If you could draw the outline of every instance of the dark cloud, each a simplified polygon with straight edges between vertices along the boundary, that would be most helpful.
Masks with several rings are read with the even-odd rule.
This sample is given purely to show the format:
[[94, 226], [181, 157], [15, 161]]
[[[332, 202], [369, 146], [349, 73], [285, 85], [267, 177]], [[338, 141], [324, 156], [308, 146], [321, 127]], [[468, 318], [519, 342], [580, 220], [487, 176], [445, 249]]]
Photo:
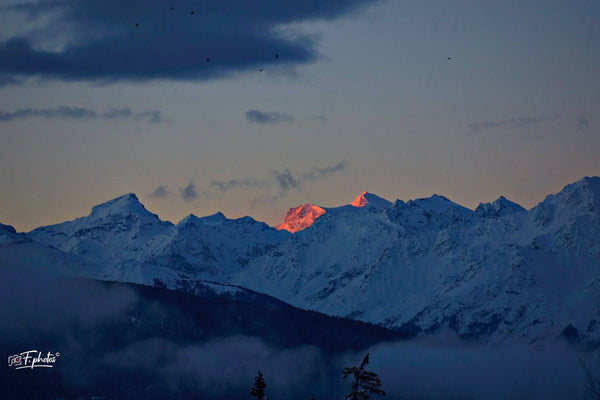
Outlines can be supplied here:
[[[448, 337], [430, 337], [427, 341], [377, 345], [370, 350], [371, 361], [369, 369], [377, 373], [383, 382], [383, 388], [390, 398], [430, 400], [439, 399], [476, 399], [497, 400], [515, 398], [538, 400], [578, 398], [583, 386], [581, 370], [578, 365], [578, 353], [558, 342], [536, 345], [516, 344], [492, 345], [457, 342]], [[360, 353], [348, 359], [345, 364], [356, 363], [364, 354]]]
[[198, 196], [195, 185], [191, 180], [188, 185], [184, 188], [180, 188], [180, 192], [182, 199], [186, 202], [192, 201], [193, 200], [197, 198]]
[[75, 107], [61, 106], [54, 109], [40, 108], [41, 109], [29, 108], [22, 108], [12, 112], [6, 112], [0, 111], [0, 121], [8, 121], [16, 119], [22, 119], [32, 117], [37, 117], [51, 119], [93, 119], [97, 117], [96, 111], [80, 107]]
[[[203, 80], [223, 76], [230, 73], [276, 63], [292, 65], [316, 60], [315, 37], [310, 35], [292, 37], [279, 35], [275, 28], [284, 24], [319, 19], [332, 19], [378, 0], [342, 0], [327, 2], [319, 0], [259, 1], [261, 2], [209, 0], [194, 2], [195, 13], [190, 15], [191, 3], [178, 0], [167, 2], [163, 0], [107, 0], [99, 1], [77, 0], [40, 0], [2, 9], [46, 22], [45, 26], [29, 31], [15, 32], [4, 42], [0, 42], [0, 73], [9, 74], [36, 75], [67, 80], [115, 80], [184, 79]], [[55, 40], [50, 45], [44, 46], [49, 40]]]
[[109, 365], [116, 367], [122, 366], [136, 370], [143, 364], [148, 371], [155, 374], [164, 386], [171, 382], [181, 386], [193, 384], [201, 398], [222, 399], [240, 398], [247, 393], [259, 368], [264, 373], [268, 387], [266, 391], [269, 398], [284, 399], [310, 399], [310, 395], [316, 392], [323, 395], [335, 396], [335, 391], [340, 385], [336, 368], [319, 349], [311, 346], [304, 346], [286, 349], [279, 349], [269, 346], [259, 338], [243, 336], [233, 336], [209, 341], [205, 343], [184, 346], [163, 340], [150, 340], [133, 344], [112, 354]]
[[476, 134], [480, 134], [485, 131], [503, 127], [515, 129], [528, 128], [535, 125], [553, 121], [558, 119], [560, 115], [556, 114], [552, 116], [530, 117], [520, 117], [497, 121], [484, 121], [471, 123], [468, 126], [472, 133]]
[[281, 191], [286, 192], [291, 189], [300, 189], [301, 181], [293, 176], [289, 169], [287, 168], [281, 171], [272, 171], [273, 175]]
[[347, 167], [347, 161], [343, 161], [335, 165], [321, 168], [322, 167], [314, 167], [308, 172], [293, 175], [288, 168], [281, 170], [272, 172], [279, 189], [279, 193], [278, 198], [284, 195], [291, 190], [301, 190], [303, 184], [307, 181], [316, 181], [342, 171]]
[[219, 181], [215, 180], [211, 182], [211, 185], [216, 187], [222, 191], [226, 191], [233, 188], [240, 187], [265, 187], [270, 185], [266, 180], [262, 180], [250, 178], [244, 178], [242, 179], [232, 179], [225, 181]]
[[165, 122], [161, 111], [156, 110], [140, 112], [135, 113], [128, 107], [117, 109], [111, 109], [103, 114], [103, 119], [129, 119], [140, 120], [145, 121], [149, 123], [156, 123]]
[[149, 123], [159, 123], [165, 120], [160, 111], [147, 111], [134, 113], [129, 107], [119, 108], [112, 108], [105, 112], [100, 114], [93, 110], [84, 107], [62, 106], [53, 109], [45, 108], [21, 108], [11, 112], [0, 111], [0, 121], [8, 121], [33, 117], [51, 119], [90, 119], [121, 120], [132, 119], [138, 121], [145, 121]]
[[254, 188], [276, 187], [278, 191], [278, 197], [281, 197], [291, 190], [301, 190], [304, 183], [308, 181], [313, 181], [325, 178], [343, 170], [347, 167], [347, 162], [343, 161], [332, 166], [322, 167], [313, 167], [310, 171], [302, 173], [294, 173], [288, 168], [271, 171], [270, 176], [264, 179], [254, 178], [231, 179], [224, 181], [212, 181], [211, 185], [224, 192], [230, 189], [241, 187]]
[[292, 123], [294, 119], [290, 114], [283, 112], [266, 112], [255, 109], [245, 112], [246, 119], [251, 122], [263, 124], [273, 124], [285, 122], [286, 123]]
[[347, 166], [347, 162], [345, 160], [333, 166], [322, 168], [314, 167], [310, 172], [303, 175], [303, 180], [314, 180], [318, 179], [322, 177], [326, 177], [336, 173], [344, 170]]
[[310, 399], [312, 394], [321, 399], [344, 398], [351, 390], [352, 381], [342, 380], [342, 367], [358, 366], [366, 353], [370, 352], [370, 362], [367, 369], [378, 375], [387, 394], [386, 398], [427, 400], [452, 399], [494, 400], [513, 399], [547, 400], [578, 399], [584, 387], [582, 372], [577, 361], [578, 353], [560, 345], [519, 345], [451, 344], [444, 340], [440, 344], [415, 343], [380, 344], [357, 353], [326, 355], [323, 351], [311, 346], [276, 348], [255, 337], [235, 336], [214, 339], [203, 343], [182, 344], [159, 338], [149, 339], [128, 344], [102, 355], [103, 364], [109, 370], [116, 370], [133, 377], [140, 373], [148, 377], [154, 388], [160, 388], [169, 394], [181, 392], [191, 386], [197, 398], [224, 399], [240, 398], [247, 394], [257, 372], [260, 368], [267, 384], [266, 393], [269, 398], [297, 400]]
[[168, 196], [171, 194], [166, 185], [159, 185], [149, 196], [149, 197], [154, 198], [163, 198]]
[[584, 116], [580, 116], [577, 121], [577, 129], [580, 130], [588, 129], [589, 123], [588, 119]]
[[103, 118], [106, 119], [126, 119], [131, 117], [133, 113], [131, 109], [126, 107], [124, 108], [114, 109], [114, 108], [109, 110], [103, 114]]

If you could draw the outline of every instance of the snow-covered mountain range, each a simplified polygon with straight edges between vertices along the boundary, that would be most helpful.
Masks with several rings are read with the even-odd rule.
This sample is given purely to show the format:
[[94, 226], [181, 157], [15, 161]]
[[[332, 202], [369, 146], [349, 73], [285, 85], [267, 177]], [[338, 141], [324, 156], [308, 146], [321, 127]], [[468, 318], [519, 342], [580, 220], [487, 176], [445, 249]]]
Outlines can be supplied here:
[[38, 228], [25, 235], [37, 242], [55, 247], [65, 252], [80, 255], [89, 262], [103, 265], [101, 279], [147, 284], [152, 284], [156, 279], [170, 287], [174, 282], [200, 279], [209, 281], [222, 282], [241, 270], [249, 261], [265, 253], [290, 234], [278, 231], [249, 217], [231, 220], [220, 213], [200, 218], [190, 214], [177, 224], [160, 220], [158, 216], [148, 211], [139, 201], [135, 194], [127, 194], [94, 207], [89, 216], [58, 224]]
[[69, 273], [95, 278], [154, 285], [193, 292], [212, 285], [213, 290], [259, 292], [268, 294], [298, 307], [374, 323], [413, 334], [452, 332], [464, 338], [487, 338], [493, 341], [537, 342], [562, 336], [585, 346], [600, 345], [600, 178], [594, 176], [572, 184], [528, 210], [502, 197], [492, 203], [481, 204], [474, 212], [441, 196], [392, 203], [366, 191], [348, 205], [332, 208], [306, 204], [289, 211], [284, 222], [275, 229], [248, 217], [232, 220], [220, 213], [202, 218], [190, 215], [177, 224], [163, 221], [145, 209], [134, 194], [128, 194], [94, 207], [89, 216], [55, 225], [38, 228], [28, 233], [16, 233], [10, 226], [0, 225], [0, 256], [6, 259], [14, 246], [43, 246], [70, 259]]

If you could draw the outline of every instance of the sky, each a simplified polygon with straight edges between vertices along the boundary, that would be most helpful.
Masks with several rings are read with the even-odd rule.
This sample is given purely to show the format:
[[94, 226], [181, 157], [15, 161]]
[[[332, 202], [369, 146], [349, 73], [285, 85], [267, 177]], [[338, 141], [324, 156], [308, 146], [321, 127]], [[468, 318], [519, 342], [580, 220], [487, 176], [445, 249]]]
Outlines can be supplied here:
[[88, 215], [92, 206], [129, 192], [135, 192], [147, 209], [174, 223], [191, 213], [201, 216], [221, 211], [230, 219], [249, 215], [274, 226], [282, 221], [288, 208], [309, 202], [328, 208], [348, 203], [365, 189], [390, 200], [406, 200], [439, 194], [470, 208], [503, 195], [528, 209], [583, 176], [600, 175], [600, 23], [600, 3], [595, 0], [466, 1], [338, 0], [240, 1], [204, 0], [4, 0], [0, 10], [0, 221], [23, 231]]

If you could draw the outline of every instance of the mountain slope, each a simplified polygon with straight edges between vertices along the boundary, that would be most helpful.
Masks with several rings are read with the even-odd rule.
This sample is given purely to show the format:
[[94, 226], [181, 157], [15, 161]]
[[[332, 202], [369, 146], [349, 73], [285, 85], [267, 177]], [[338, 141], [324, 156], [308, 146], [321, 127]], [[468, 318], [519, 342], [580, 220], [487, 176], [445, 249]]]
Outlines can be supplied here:
[[[0, 264], [5, 268], [17, 266], [36, 275], [58, 275], [66, 277], [71, 277], [110, 281], [106, 276], [106, 268], [103, 264], [91, 262], [89, 258], [75, 254], [64, 252], [56, 248], [38, 243], [26, 238], [0, 244]], [[126, 280], [120, 282], [142, 284], [200, 296], [206, 299], [213, 298], [227, 299], [233, 301], [241, 301], [254, 304], [267, 305], [282, 302], [273, 298], [241, 287], [190, 278], [184, 279], [173, 273], [174, 279], [164, 279], [165, 272], [149, 268], [147, 276], [138, 282]], [[162, 272], [162, 279], [152, 277], [159, 272]]]
[[592, 346], [600, 342], [596, 304], [600, 301], [600, 178], [586, 178], [547, 198], [529, 212], [503, 200], [490, 207], [492, 212], [473, 212], [440, 196], [406, 202], [398, 201], [388, 208], [323, 215], [308, 229], [297, 233], [270, 253], [253, 261], [232, 279], [234, 283], [284, 299], [293, 305], [380, 324], [395, 329], [418, 333], [427, 332], [453, 331], [466, 338], [491, 336], [497, 340], [517, 340], [536, 341], [555, 337], [576, 330], [576, 341]]
[[[0, 382], [12, 382], [0, 386], [0, 399], [28, 398], [43, 399], [78, 398], [142, 399], [195, 398], [228, 399], [241, 398], [245, 395], [258, 367], [272, 375], [273, 363], [279, 368], [310, 361], [312, 365], [323, 369], [319, 363], [344, 352], [361, 350], [378, 342], [397, 340], [403, 336], [380, 327], [297, 309], [275, 299], [261, 296], [262, 301], [246, 298], [233, 298], [227, 294], [210, 293], [191, 295], [175, 291], [136, 285], [56, 276], [52, 256], [42, 264], [25, 260], [28, 265], [1, 256], [9, 254], [0, 247], [0, 312], [3, 317], [0, 332], [0, 350], [9, 356], [30, 349], [60, 353], [53, 368], [22, 371], [4, 367], [0, 373]], [[294, 386], [301, 391], [303, 382], [295, 383], [298, 373], [296, 368], [280, 386]], [[302, 399], [310, 394], [296, 394], [285, 398]], [[24, 252], [32, 249], [15, 246], [11, 250]], [[271, 390], [275, 385], [269, 380]], [[308, 352], [313, 358], [304, 357]]]
[[100, 279], [147, 284], [152, 284], [156, 280], [169, 287], [185, 286], [185, 281], [206, 280], [222, 282], [233, 273], [239, 271], [249, 260], [262, 254], [287, 237], [288, 232], [280, 232], [248, 217], [230, 221], [221, 213], [201, 218], [190, 215], [176, 225], [159, 219], [156, 215], [147, 211], [134, 194], [127, 194], [94, 207], [89, 216], [55, 225], [41, 227], [27, 233], [27, 237], [37, 242], [55, 247], [65, 252], [82, 256], [91, 262], [103, 266], [101, 274], [92, 276]]

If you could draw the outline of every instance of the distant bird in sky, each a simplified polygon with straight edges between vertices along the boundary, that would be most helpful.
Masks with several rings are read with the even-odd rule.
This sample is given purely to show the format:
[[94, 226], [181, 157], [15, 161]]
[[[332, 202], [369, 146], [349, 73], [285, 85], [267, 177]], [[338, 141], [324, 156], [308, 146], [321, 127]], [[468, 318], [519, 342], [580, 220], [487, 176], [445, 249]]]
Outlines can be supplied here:
[[[274, 58], [278, 59], [280, 58], [280, 54], [279, 53], [275, 53], [274, 56]], [[194, 10], [190, 10], [190, 15], [195, 15], [196, 13], [196, 11]], [[204, 60], [207, 62], [211, 62], [211, 58], [208, 57]], [[173, 11], [175, 11], [175, 7], [174, 6], [170, 6], [170, 10]], [[135, 23], [135, 26], [138, 27], [140, 26], [140, 23]], [[265, 70], [261, 68], [257, 71], [262, 72]], [[450, 60], [450, 57], [447, 59]]]
[[175, 7], [172, 7], [169, 9], [174, 10], [175, 10]]
[[448, 57], [448, 60], [451, 60], [451, 57]]

